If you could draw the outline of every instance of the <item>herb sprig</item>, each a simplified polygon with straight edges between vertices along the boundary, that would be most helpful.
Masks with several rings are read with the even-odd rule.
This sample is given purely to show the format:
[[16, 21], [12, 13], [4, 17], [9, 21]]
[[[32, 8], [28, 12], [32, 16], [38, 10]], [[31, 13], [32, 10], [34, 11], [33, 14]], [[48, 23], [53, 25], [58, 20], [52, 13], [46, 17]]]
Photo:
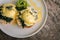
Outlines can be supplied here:
[[27, 1], [28, 0], [18, 0], [16, 3], [16, 9], [20, 11], [25, 9], [29, 6], [30, 6]]

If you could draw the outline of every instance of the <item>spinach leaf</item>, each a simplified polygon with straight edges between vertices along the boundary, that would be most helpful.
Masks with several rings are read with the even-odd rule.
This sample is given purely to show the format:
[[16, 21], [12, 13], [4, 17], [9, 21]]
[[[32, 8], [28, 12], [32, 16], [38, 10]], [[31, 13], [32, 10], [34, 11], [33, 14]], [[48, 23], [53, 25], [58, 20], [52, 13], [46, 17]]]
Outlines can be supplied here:
[[1, 14], [3, 13], [0, 12], [0, 19], [5, 20], [7, 22], [11, 22], [13, 19], [9, 17], [3, 16]]

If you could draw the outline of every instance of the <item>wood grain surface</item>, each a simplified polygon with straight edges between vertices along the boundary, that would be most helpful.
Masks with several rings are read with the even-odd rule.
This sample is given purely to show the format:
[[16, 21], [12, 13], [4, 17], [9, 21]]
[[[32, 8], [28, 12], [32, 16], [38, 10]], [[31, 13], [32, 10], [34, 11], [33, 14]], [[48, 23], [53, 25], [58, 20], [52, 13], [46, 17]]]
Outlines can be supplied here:
[[40, 32], [33, 36], [28, 38], [25, 38], [21, 39], [23, 38], [17, 39], [19, 38], [13, 38], [5, 34], [0, 30], [0, 40], [60, 40], [60, 0], [45, 0], [46, 4], [48, 8], [48, 18], [46, 22], [46, 23], [43, 28]]

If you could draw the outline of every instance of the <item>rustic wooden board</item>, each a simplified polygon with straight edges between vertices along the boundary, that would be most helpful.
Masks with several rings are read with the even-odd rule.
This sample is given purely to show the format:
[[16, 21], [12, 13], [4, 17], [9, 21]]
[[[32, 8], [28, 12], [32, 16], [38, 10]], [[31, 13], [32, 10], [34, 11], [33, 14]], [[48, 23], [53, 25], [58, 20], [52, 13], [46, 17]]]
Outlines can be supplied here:
[[60, 40], [60, 0], [45, 0], [46, 3], [48, 8], [48, 17], [47, 21], [45, 25], [41, 31], [35, 35], [31, 37], [22, 39], [13, 38], [5, 34], [0, 30], [0, 40]]

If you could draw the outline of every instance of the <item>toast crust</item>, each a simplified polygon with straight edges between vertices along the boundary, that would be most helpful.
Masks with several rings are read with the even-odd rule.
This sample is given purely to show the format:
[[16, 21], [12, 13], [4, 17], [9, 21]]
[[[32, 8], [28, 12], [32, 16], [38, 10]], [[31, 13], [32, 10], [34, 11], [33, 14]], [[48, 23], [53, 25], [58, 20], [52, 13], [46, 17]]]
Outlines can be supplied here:
[[14, 20], [10, 21], [12, 22], [7, 22], [4, 20], [0, 19], [0, 23], [3, 24], [16, 24], [16, 21]]

